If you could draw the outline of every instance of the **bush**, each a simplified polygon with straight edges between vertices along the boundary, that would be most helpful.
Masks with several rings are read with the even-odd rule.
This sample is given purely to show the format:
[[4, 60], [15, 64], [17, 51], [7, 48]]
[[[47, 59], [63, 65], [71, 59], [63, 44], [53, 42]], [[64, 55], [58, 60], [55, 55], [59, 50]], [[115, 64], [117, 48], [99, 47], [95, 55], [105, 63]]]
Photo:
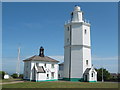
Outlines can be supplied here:
[[20, 73], [19, 78], [23, 79], [23, 74], [21, 74]]
[[4, 71], [0, 71], [0, 79], [4, 79], [5, 72]]
[[101, 68], [100, 69], [96, 69], [97, 73], [97, 80], [100, 81], [102, 80], [102, 69], [103, 69], [103, 75], [104, 81], [106, 81], [110, 80], [110, 75], [109, 71], [104, 68]]
[[13, 75], [10, 75], [14, 78], [18, 78], [18, 76], [15, 72]]

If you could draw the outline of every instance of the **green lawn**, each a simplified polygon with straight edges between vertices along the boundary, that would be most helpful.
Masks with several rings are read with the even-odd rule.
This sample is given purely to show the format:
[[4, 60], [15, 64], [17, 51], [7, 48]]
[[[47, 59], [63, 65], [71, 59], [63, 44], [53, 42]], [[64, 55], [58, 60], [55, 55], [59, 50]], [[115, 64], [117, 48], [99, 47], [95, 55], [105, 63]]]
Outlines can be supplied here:
[[103, 82], [105, 83], [98, 82], [94, 83], [82, 82], [66, 82], [56, 81], [58, 82], [54, 81], [56, 82], [52, 81], [54, 82], [26, 82], [22, 83], [10, 84], [5, 84], [1, 86], [4, 88], [118, 88], [118, 83], [113, 83], [107, 82], [109, 83], [105, 82], [107, 83]]
[[4, 79], [2, 80], [3, 84], [5, 82], [12, 82], [20, 80], [23, 80], [21, 79]]

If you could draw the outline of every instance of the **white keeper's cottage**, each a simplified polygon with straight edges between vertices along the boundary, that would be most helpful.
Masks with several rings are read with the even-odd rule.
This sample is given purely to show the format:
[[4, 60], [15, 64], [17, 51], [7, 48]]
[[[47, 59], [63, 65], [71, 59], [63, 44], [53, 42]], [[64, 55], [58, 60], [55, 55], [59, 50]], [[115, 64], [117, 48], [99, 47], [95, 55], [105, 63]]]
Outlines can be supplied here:
[[64, 81], [65, 80], [74, 81], [81, 81], [96, 82], [97, 80], [97, 73], [93, 67], [92, 65], [91, 58], [91, 48], [90, 31], [90, 24], [84, 20], [83, 16], [83, 12], [81, 10], [79, 6], [76, 6], [75, 5], [74, 10], [71, 14], [71, 20], [67, 23], [66, 23], [64, 27], [65, 27], [64, 36], [65, 34], [64, 39], [64, 65], [63, 74], [60, 72], [61, 75], [58, 76], [63, 76]]
[[23, 60], [24, 62], [24, 78], [25, 80], [36, 81], [36, 82], [39, 81], [53, 81], [58, 80], [58, 62], [60, 62], [47, 56], [44, 56], [44, 48], [42, 47], [41, 46], [39, 55], [36, 55], [29, 58], [25, 60]]

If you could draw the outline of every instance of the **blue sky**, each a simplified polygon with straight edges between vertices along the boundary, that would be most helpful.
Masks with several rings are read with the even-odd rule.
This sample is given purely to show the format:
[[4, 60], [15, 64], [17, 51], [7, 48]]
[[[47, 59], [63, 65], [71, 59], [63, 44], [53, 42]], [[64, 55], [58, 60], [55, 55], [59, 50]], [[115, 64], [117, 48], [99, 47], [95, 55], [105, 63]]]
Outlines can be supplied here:
[[92, 56], [92, 60], [94, 67], [99, 68], [103, 66], [111, 72], [117, 72], [117, 68], [118, 44], [118, 18], [117, 3], [112, 3], [108, 2], [104, 3], [85, 2], [65, 3], [51, 3], [53, 2], [47, 3], [41, 3], [43, 2], [35, 3], [30, 3], [26, 2], [20, 3], [21, 2], [17, 3], [3, 3], [3, 8], [2, 6], [3, 11], [2, 14], [3, 18], [2, 25], [3, 23], [2, 40], [2, 46], [3, 44], [2, 51], [2, 60], [3, 68], [6, 72], [11, 73], [15, 72], [16, 68], [17, 58], [17, 50], [20, 45], [21, 49], [21, 74], [23, 70], [23, 64], [22, 60], [27, 58], [33, 55], [38, 55], [39, 51], [39, 47], [42, 46], [45, 48], [45, 55], [50, 56], [62, 62], [64, 57], [63, 58], [64, 52], [64, 22], [70, 19], [70, 13], [72, 12], [75, 5], [80, 5], [84, 14], [85, 19], [88, 20], [91, 24], [91, 34]]

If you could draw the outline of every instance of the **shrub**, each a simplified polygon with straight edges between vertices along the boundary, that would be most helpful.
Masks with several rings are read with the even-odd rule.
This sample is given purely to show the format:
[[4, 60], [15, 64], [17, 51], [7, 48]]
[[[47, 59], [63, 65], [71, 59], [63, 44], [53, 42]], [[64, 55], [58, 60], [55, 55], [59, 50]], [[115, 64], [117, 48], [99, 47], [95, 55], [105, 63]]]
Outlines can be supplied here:
[[4, 79], [5, 72], [4, 71], [0, 71], [0, 79]]
[[19, 78], [23, 79], [23, 74], [21, 74], [20, 73]]
[[15, 74], [11, 75], [13, 78], [18, 78], [18, 74], [14, 73]]

